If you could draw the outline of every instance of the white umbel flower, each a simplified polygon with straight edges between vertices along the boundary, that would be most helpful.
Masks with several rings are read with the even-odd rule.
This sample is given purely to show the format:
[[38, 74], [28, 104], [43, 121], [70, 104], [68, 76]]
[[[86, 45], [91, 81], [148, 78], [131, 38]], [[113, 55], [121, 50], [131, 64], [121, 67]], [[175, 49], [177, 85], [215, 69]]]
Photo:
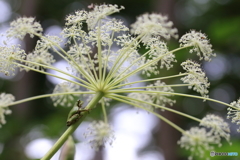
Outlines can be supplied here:
[[133, 98], [131, 99], [135, 99], [131, 101], [134, 103], [132, 104], [136, 104], [137, 109], [139, 105], [140, 106], [148, 110], [153, 111], [153, 109], [154, 109], [152, 105], [146, 103], [142, 103], [138, 101], [135, 100], [138, 100], [139, 100], [150, 103], [154, 103], [153, 102], [150, 96], [151, 95], [141, 93], [132, 93], [128, 94], [128, 97]]
[[15, 20], [10, 23], [10, 28], [7, 32], [7, 36], [10, 37], [19, 38], [17, 39], [22, 39], [24, 38], [26, 34], [29, 34], [33, 39], [34, 35], [39, 34], [40, 34], [40, 36], [43, 30], [40, 24], [34, 20], [36, 19], [32, 17], [26, 18], [28, 17], [21, 17], [19, 18]]
[[34, 63], [26, 63], [26, 66], [28, 66], [35, 69], [44, 71], [45, 68], [37, 64], [41, 64], [45, 65], [50, 66], [55, 62], [54, 56], [53, 58], [53, 55], [46, 51], [38, 52], [40, 51], [34, 51], [33, 53], [29, 53], [27, 56], [27, 61], [32, 62], [36, 62]]
[[113, 40], [117, 43], [116, 44], [122, 47], [127, 47], [132, 46], [134, 48], [138, 46], [139, 45], [137, 41], [136, 41], [134, 37], [133, 37], [129, 34], [123, 34], [118, 36], [116, 36], [118, 37]]
[[216, 56], [214, 52], [213, 54], [212, 46], [209, 42], [206, 35], [200, 32], [198, 32], [194, 30], [193, 30], [188, 33], [187, 33], [180, 38], [179, 43], [180, 41], [180, 46], [183, 47], [191, 46], [194, 48], [190, 49], [190, 53], [196, 52], [197, 54], [200, 58], [200, 60], [205, 59], [203, 60], [210, 61], [212, 56]]
[[10, 109], [8, 107], [15, 99], [15, 97], [11, 94], [1, 93], [0, 96], [0, 128], [1, 126], [1, 125], [6, 123], [5, 116], [6, 115], [10, 114], [12, 113]]
[[86, 11], [82, 10], [78, 11], [74, 11], [76, 12], [73, 14], [71, 14], [66, 17], [66, 21], [65, 25], [68, 26], [79, 26], [81, 27], [83, 22], [85, 22], [87, 18], [88, 14]]
[[97, 150], [102, 146], [105, 144], [107, 144], [112, 145], [112, 144], [115, 139], [114, 133], [109, 124], [102, 121], [93, 121], [88, 128], [86, 133], [84, 133], [85, 138], [87, 138], [88, 139], [90, 144], [91, 144], [91, 147]]
[[60, 37], [56, 36], [47, 35], [41, 38], [41, 39], [37, 41], [37, 46], [36, 44], [35, 50], [36, 50], [40, 52], [41, 51], [46, 51], [52, 48], [57, 45], [59, 45], [62, 41], [62, 39]]
[[192, 89], [200, 93], [202, 96], [207, 97], [208, 97], [208, 89], [210, 85], [210, 83], [208, 83], [208, 79], [205, 74], [201, 69], [199, 64], [194, 62], [190, 60], [188, 60], [184, 62], [180, 65], [184, 68], [183, 69], [188, 73], [188, 75], [180, 79], [185, 83], [186, 83], [190, 84], [189, 89], [194, 88]]
[[100, 21], [98, 20], [104, 19], [108, 16], [114, 13], [118, 12], [123, 9], [125, 8], [123, 6], [119, 7], [117, 6], [119, 5], [104, 4], [102, 5], [98, 5], [100, 6], [96, 5], [94, 6], [93, 10], [88, 13], [88, 19], [86, 21], [88, 25], [89, 29], [93, 29], [97, 26], [95, 25]]
[[[54, 102], [54, 106], [58, 106], [58, 105], [66, 107], [72, 107], [75, 102], [74, 100], [76, 99], [76, 95], [70, 93], [75, 92], [80, 90], [79, 89], [80, 87], [74, 84], [66, 82], [65, 82], [58, 84], [54, 89], [53, 94], [58, 93], [64, 93], [66, 94], [61, 95], [51, 96], [52, 101]], [[67, 94], [65, 93], [69, 93], [70, 94]]]
[[210, 128], [210, 132], [214, 134], [215, 135], [220, 135], [218, 136], [225, 138], [228, 142], [230, 139], [230, 129], [228, 123], [225, 122], [221, 117], [211, 114], [210, 114], [206, 116], [201, 120], [200, 126], [204, 126], [205, 127]]
[[207, 132], [205, 128], [202, 128], [194, 127], [184, 133], [178, 142], [179, 146], [187, 150], [190, 150], [192, 155], [190, 157], [189, 155], [189, 160], [192, 160], [193, 156], [197, 156], [201, 158], [203, 158], [205, 152], [208, 152], [214, 149], [214, 145], [222, 146], [221, 145], [220, 140], [221, 140], [219, 136], [218, 135], [214, 135], [209, 132]]
[[132, 27], [131, 32], [134, 34], [141, 35], [139, 34], [143, 35], [143, 39], [142, 37], [143, 42], [147, 42], [150, 38], [155, 37], [163, 37], [166, 39], [170, 39], [171, 36], [178, 39], [177, 30], [176, 28], [173, 28], [173, 23], [170, 21], [168, 21], [168, 17], [160, 14], [154, 14], [156, 13], [150, 14], [146, 13], [138, 17], [136, 22], [130, 26]]
[[115, 32], [117, 33], [121, 31], [127, 31], [130, 29], [123, 24], [123, 23], [124, 22], [116, 19], [112, 19], [114, 20], [108, 21], [102, 26], [102, 29], [106, 31], [107, 32]]
[[[235, 108], [228, 107], [228, 111], [227, 115], [228, 114], [227, 118], [230, 119], [232, 119], [232, 121], [230, 122], [235, 123], [238, 125], [240, 125], [240, 99], [236, 100], [238, 101], [234, 101], [231, 103], [229, 104]], [[240, 132], [240, 127], [236, 130], [239, 132]]]
[[26, 55], [25, 51], [19, 48], [19, 46], [11, 45], [13, 46], [5, 47], [0, 47], [1, 52], [0, 53], [0, 72], [2, 72], [7, 76], [16, 74], [15, 73], [15, 69], [18, 68], [19, 64], [15, 62], [18, 62], [25, 59]]
[[169, 51], [165, 42], [161, 41], [157, 38], [151, 38], [145, 45], [149, 52], [148, 56], [144, 58], [145, 63], [154, 59], [159, 58], [160, 58], [160, 61], [152, 64], [152, 65], [149, 66], [144, 68], [143, 73], [143, 74], [147, 74], [147, 76], [151, 76], [150, 72], [151, 73], [157, 75], [160, 73], [159, 68], [159, 64], [160, 62], [160, 67], [161, 69], [165, 67], [168, 69], [172, 68], [173, 66], [172, 62], [176, 62], [175, 55], [170, 52]]
[[159, 81], [157, 81], [153, 84], [148, 85], [147, 87], [150, 87], [146, 89], [148, 90], [146, 91], [158, 91], [161, 93], [157, 93], [149, 94], [149, 95], [154, 103], [159, 104], [157, 105], [164, 106], [165, 108], [166, 104], [169, 104], [171, 106], [177, 101], [173, 100], [169, 97], [173, 96], [169, 94], [164, 94], [160, 92], [174, 92], [174, 91], [171, 87], [167, 86], [166, 85], [165, 83], [158, 80]]

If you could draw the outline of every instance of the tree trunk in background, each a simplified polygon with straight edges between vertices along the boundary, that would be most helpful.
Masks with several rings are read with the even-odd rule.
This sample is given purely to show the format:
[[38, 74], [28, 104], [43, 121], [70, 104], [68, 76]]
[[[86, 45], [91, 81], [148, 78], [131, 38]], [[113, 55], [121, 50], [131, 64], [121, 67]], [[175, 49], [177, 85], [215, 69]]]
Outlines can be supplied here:
[[102, 147], [100, 147], [98, 151], [95, 151], [95, 154], [92, 160], [104, 160], [103, 157], [104, 152], [104, 148]]
[[[159, 145], [162, 150], [163, 154], [165, 158], [165, 160], [180, 160], [180, 158], [177, 153], [179, 151], [177, 151], [179, 147], [177, 144], [178, 139], [179, 140], [181, 133], [166, 123], [162, 121], [159, 123], [159, 127], [160, 129], [156, 135], [156, 136], [158, 147]], [[153, 11], [161, 14], [166, 15], [169, 17], [169, 20], [173, 21], [174, 24], [174, 6], [176, 2], [175, 0], [156, 0], [152, 3], [153, 5]], [[172, 122], [178, 125], [180, 121], [179, 119], [181, 118], [175, 114], [167, 111], [161, 112], [163, 111], [159, 111], [160, 114]], [[174, 108], [176, 109], [177, 107], [175, 104]]]
[[155, 10], [155, 12], [163, 14], [168, 16], [171, 21], [174, 21], [174, 6], [176, 2], [176, 0], [154, 0], [152, 4], [153, 5], [152, 8], [154, 12]]
[[[24, 74], [24, 76], [19, 80], [13, 83], [12, 84], [13, 95], [15, 96], [17, 100], [26, 98], [32, 96], [36, 91], [35, 87], [37, 82], [36, 74], [35, 74], [32, 72], [31, 71], [26, 73], [26, 72], [23, 71], [23, 72], [19, 74]], [[21, 9], [20, 10], [20, 14], [21, 16], [32, 17], [36, 17], [36, 11], [37, 5], [38, 0], [23, 0], [22, 3]], [[14, 116], [18, 116], [21, 119], [27, 117], [30, 113], [29, 108], [28, 108], [30, 103], [24, 103], [14, 106], [14, 111], [15, 109], [16, 115]], [[25, 48], [24, 48], [27, 54], [33, 50], [36, 42], [36, 40], [27, 36], [24, 40], [25, 44]]]
[[[181, 134], [174, 128], [168, 124], [162, 121], [159, 124], [159, 128], [160, 128], [156, 136], [158, 147], [159, 145], [162, 150], [163, 154], [165, 158], [165, 160], [179, 160], [181, 159], [179, 155], [178, 154], [179, 145], [177, 145], [177, 141], [179, 140]], [[166, 111], [162, 112], [161, 110], [159, 113], [166, 118], [172, 122], [178, 125], [180, 120], [179, 116], [176, 116], [176, 114]], [[173, 106], [176, 108], [177, 108], [177, 106]]]

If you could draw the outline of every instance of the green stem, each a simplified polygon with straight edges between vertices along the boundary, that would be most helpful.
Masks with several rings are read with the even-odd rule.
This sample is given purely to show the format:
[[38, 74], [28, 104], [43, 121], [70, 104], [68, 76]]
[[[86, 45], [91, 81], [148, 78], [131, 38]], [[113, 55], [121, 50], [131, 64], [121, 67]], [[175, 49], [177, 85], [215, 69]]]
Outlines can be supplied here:
[[137, 107], [147, 111], [153, 114], [159, 118], [164, 121], [177, 130], [182, 133], [185, 134], [185, 131], [181, 128], [175, 124], [159, 114], [148, 109], [143, 107], [142, 106], [135, 103], [130, 102], [120, 98], [118, 98], [114, 96], [111, 95], [108, 97], [116, 100], [120, 102], [126, 103], [134, 106], [138, 106]]
[[[59, 69], [52, 66], [42, 64], [38, 63], [25, 60], [23, 60], [15, 59], [20, 61], [23, 62], [28, 63], [40, 66], [44, 68], [46, 68], [57, 71], [58, 72], [68, 76], [74, 78], [87, 85], [89, 85], [91, 84], [87, 82], [78, 77], [75, 76], [64, 71]], [[47, 72], [42, 71], [43, 70], [35, 69], [38, 70], [43, 72], [40, 73], [44, 74]], [[29, 66], [25, 65], [26, 66], [25, 68]], [[34, 69], [36, 68], [32, 68]]]
[[181, 73], [181, 74], [170, 76], [162, 77], [158, 78], [146, 79], [138, 81], [130, 82], [131, 83], [126, 83], [118, 85], [111, 87], [110, 86], [110, 90], [116, 88], [120, 88], [120, 87], [129, 85], [138, 83], [147, 82], [159, 80], [167, 79], [174, 78], [187, 75], [189, 73]]
[[[124, 62], [131, 52], [128, 53], [128, 56], [127, 54], [122, 62], [121, 60], [127, 51], [134, 45], [134, 43], [138, 41], [142, 36], [142, 34], [140, 35], [137, 36], [139, 37], [136, 37], [134, 41], [133, 41], [128, 45], [126, 49], [124, 49], [124, 50], [117, 58], [113, 66], [112, 67], [112, 68], [108, 74], [105, 80], [107, 84], [108, 83], [109, 83], [114, 75], [114, 74], [117, 70], [122, 64]], [[121, 61], [121, 65], [119, 62]], [[136, 47], [135, 45], [134, 47]]]
[[[155, 107], [158, 108], [169, 111], [170, 112], [180, 115], [185, 117], [196, 121], [200, 123], [201, 121], [201, 120], [197, 118], [192, 116], [176, 110], [162, 106], [156, 104], [150, 103], [149, 102], [136, 99], [135, 99], [125, 96], [114, 94], [110, 94], [114, 96], [114, 97], [118, 97], [122, 99], [126, 99], [126, 100], [139, 102], [140, 104], [144, 104], [144, 103]], [[132, 103], [133, 106], [140, 106], [136, 103]], [[147, 109], [145, 108], [144, 108], [145, 110]]]
[[101, 101], [103, 114], [104, 118], [104, 122], [107, 123], [108, 123], [108, 121], [106, 109], [103, 99]]
[[64, 80], [68, 82], [70, 82], [77, 85], [84, 87], [91, 90], [95, 90], [95, 89], [91, 87], [93, 86], [87, 86], [83, 84], [79, 83], [75, 81], [73, 81], [69, 79], [64, 78], [60, 76], [55, 75], [47, 72], [36, 69], [26, 66], [22, 64], [16, 63], [18, 62], [14, 62], [12, 63], [16, 64], [21, 67], [26, 68], [33, 71], [48, 75], [54, 77]]
[[[98, 67], [99, 71], [98, 69], [99, 73], [99, 77], [97, 77], [95, 78], [101, 81], [102, 79], [102, 53], [101, 38], [101, 21], [99, 21], [98, 26], [98, 32], [97, 30], [98, 37], [97, 41], [98, 55]], [[101, 87], [100, 85], [99, 87]], [[101, 83], [100, 84], [101, 86]]]
[[81, 92], [77, 91], [79, 92], [67, 92], [59, 93], [55, 93], [40, 95], [28, 98], [23, 99], [21, 100], [15, 101], [8, 105], [9, 106], [11, 106], [19, 104], [30, 101], [43, 98], [49, 97], [63, 95], [65, 95], [74, 94], [72, 95], [77, 94], [93, 94], [96, 92], [86, 91]]
[[[81, 68], [73, 58], [72, 56], [71, 56], [58, 44], [43, 36], [39, 34], [34, 34], [40, 38], [45, 39], [53, 44], [52, 46], [52, 47], [56, 52], [56, 50], [53, 46], [56, 46], [61, 52], [62, 50], [62, 53], [66, 55], [71, 61], [81, 74], [84, 75], [87, 80], [93, 84], [94, 84], [94, 83], [91, 78], [91, 76], [86, 73], [86, 71]], [[56, 53], [60, 54], [60, 56], [66, 60], [66, 61], [70, 63], [70, 61], [59, 52], [57, 51]]]
[[78, 82], [67, 79], [60, 76], [55, 75], [47, 72], [32, 68], [21, 64], [19, 64], [15, 62], [12, 63], [16, 64], [21, 67], [26, 68], [33, 71], [41, 73], [46, 75], [50, 75], [50, 76], [58, 78], [72, 83], [86, 88], [92, 90], [93, 90], [95, 89], [90, 86], [87, 86], [83, 84], [79, 83]]
[[[81, 58], [83, 63], [87, 68], [88, 72], [90, 75], [91, 78], [92, 76], [92, 81], [95, 82], [94, 77], [89, 67], [89, 66], [85, 60], [85, 59], [81, 51], [82, 50], [80, 50], [75, 38], [73, 38], [74, 44], [76, 45], [79, 55], [80, 53], [80, 58]], [[95, 85], [95, 83], [93, 83], [91, 84]], [[91, 61], [90, 58], [89, 60]]]
[[153, 86], [138, 87], [128, 88], [124, 88], [124, 90], [131, 90], [140, 89], [155, 88], [171, 87], [180, 87], [191, 86], [191, 84], [176, 84], [172, 85], [168, 85], [156, 86], [151, 85]]
[[[104, 64], [103, 75], [103, 79], [106, 80], [106, 77], [105, 77], [107, 69], [109, 57], [111, 52], [111, 47], [113, 43], [111, 43], [110, 45], [109, 43], [107, 55], [105, 62], [103, 62]], [[111, 38], [113, 41], [114, 33], [115, 33], [114, 30], [111, 34]]]
[[[185, 46], [187, 47], [183, 47], [177, 48], [164, 54], [165, 55], [160, 56], [145, 64], [137, 68], [136, 70], [132, 71], [129, 73], [120, 78], [115, 80], [115, 81], [111, 83], [110, 87], [115, 85], [121, 82], [122, 81], [123, 81], [130, 76], [133, 75], [138, 72], [149, 66], [154, 63], [159, 61], [162, 57], [172, 53], [176, 52], [185, 48], [187, 48], [190, 46]], [[134, 63], [132, 64], [125, 69], [122, 73], [119, 74], [121, 74], [125, 73], [128, 69], [134, 65]], [[120, 77], [119, 75], [118, 77]]]
[[155, 91], [138, 90], [131, 90], [121, 89], [117, 89], [119, 90], [113, 90], [108, 92], [111, 93], [147, 93], [152, 94], [150, 93], [155, 94], [153, 93], [163, 94], [170, 95], [181, 96], [195, 98], [204, 100], [205, 102], [206, 100], [209, 101], [215, 102], [217, 103], [233, 108], [238, 110], [239, 109], [227, 103], [213, 99], [205, 97], [198, 96], [187, 94], [177, 93], [173, 92], [169, 92]]
[[[129, 66], [122, 72], [115, 77], [113, 78], [115, 79], [117, 80], [120, 76], [121, 77], [125, 72], [129, 71], [127, 70], [129, 69], [140, 60], [148, 54], [149, 54], [150, 50], [146, 52], [138, 58], [134, 60], [130, 66]], [[128, 57], [131, 52], [128, 52], [130, 53], [126, 56], [125, 57], [121, 62], [121, 63], [117, 61], [115, 62], [119, 63], [119, 64], [115, 70], [112, 74], [114, 76], [114, 75], [117, 71], [117, 69], [121, 67], [122, 64], [126, 61]], [[113, 83], [115, 82], [113, 81], [111, 82], [110, 82], [108, 86], [111, 86], [112, 82]]]
[[[85, 113], [81, 119], [80, 117], [80, 120], [74, 124], [69, 127], [58, 140], [54, 145], [46, 154], [44, 157], [39, 160], [50, 160], [53, 155], [58, 151], [68, 138], [77, 128], [81, 123], [85, 117], [87, 113]], [[103, 93], [101, 92], [97, 92], [95, 96], [89, 103], [86, 107], [86, 109], [93, 109], [95, 106], [101, 99], [103, 97]]]

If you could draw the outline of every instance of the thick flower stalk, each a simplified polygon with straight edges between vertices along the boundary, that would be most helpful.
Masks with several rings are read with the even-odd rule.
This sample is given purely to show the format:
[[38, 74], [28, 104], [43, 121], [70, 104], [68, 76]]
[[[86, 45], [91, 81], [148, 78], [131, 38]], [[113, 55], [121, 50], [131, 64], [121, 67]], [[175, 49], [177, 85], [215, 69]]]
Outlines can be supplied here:
[[[224, 104], [230, 107], [229, 112], [229, 117], [233, 118], [233, 122], [239, 123], [239, 106], [236, 102], [230, 105], [210, 98], [208, 98], [208, 88], [210, 84], [205, 74], [198, 63], [188, 60], [181, 64], [184, 72], [176, 75], [170, 75], [166, 77], [159, 77], [160, 74], [159, 69], [171, 69], [176, 61], [175, 55], [180, 50], [189, 48], [191, 53], [196, 52], [201, 60], [210, 60], [214, 54], [209, 41], [203, 33], [192, 30], [180, 38], [180, 47], [172, 50], [169, 50], [165, 41], [171, 38], [178, 38], [177, 29], [173, 27], [173, 23], [169, 21], [167, 17], [160, 14], [145, 14], [138, 17], [136, 22], [132, 24], [130, 29], [121, 21], [110, 17], [111, 14], [118, 12], [124, 8], [116, 5], [109, 5], [105, 4], [101, 5], [90, 6], [90, 11], [78, 11], [66, 17], [66, 22], [65, 27], [62, 32], [63, 39], [55, 36], [43, 35], [41, 25], [32, 18], [23, 17], [16, 20], [11, 23], [6, 35], [10, 38], [16, 38], [23, 39], [27, 33], [32, 37], [37, 36], [39, 39], [34, 51], [28, 55], [17, 45], [9, 45], [1, 46], [0, 57], [0, 71], [7, 75], [18, 68], [27, 71], [33, 71], [59, 78], [66, 81], [55, 86], [52, 94], [46, 94], [15, 101], [13, 96], [8, 94], [2, 93], [0, 98], [1, 124], [5, 123], [4, 116], [10, 113], [9, 106], [41, 98], [51, 97], [55, 106], [73, 107], [69, 115], [68, 126], [70, 126], [49, 152], [41, 159], [49, 159], [61, 146], [73, 132], [82, 121], [87, 114], [99, 103], [102, 107], [102, 113], [105, 121], [94, 122], [91, 126], [85, 136], [91, 137], [89, 141], [94, 148], [104, 145], [107, 142], [111, 143], [114, 138], [113, 132], [107, 119], [106, 106], [111, 106], [109, 101], [114, 100], [131, 105], [138, 108], [143, 109], [155, 115], [175, 128], [184, 135], [179, 141], [179, 145], [187, 149], [194, 147], [190, 150], [194, 152], [198, 149], [203, 148], [212, 149], [211, 144], [220, 144], [221, 137], [229, 140], [229, 132], [228, 125], [219, 117], [212, 115], [207, 116], [202, 120], [187, 114], [186, 114], [167, 107], [175, 103], [174, 96], [182, 96], [202, 99]], [[163, 110], [172, 112], [199, 122], [202, 128], [196, 127], [189, 130], [185, 131], [154, 111], [156, 107]], [[66, 72], [54, 66], [55, 60], [51, 52], [54, 52], [69, 64], [68, 71]], [[186, 87], [200, 93], [200, 96], [174, 92], [174, 87]], [[144, 79], [137, 81], [129, 81], [129, 77], [138, 73], [154, 78]], [[170, 78], [180, 79], [184, 83], [174, 84], [167, 84], [165, 81]], [[46, 69], [54, 70], [63, 74], [71, 78], [66, 78], [46, 72]], [[145, 82], [147, 85], [140, 87], [134, 87], [130, 85]], [[65, 39], [67, 39], [66, 47], [62, 48], [60, 44]], [[87, 106], [83, 108], [81, 100], [87, 102]], [[144, 48], [144, 52], [140, 52], [140, 48]], [[203, 153], [200, 149], [197, 155]], [[82, 26], [87, 25], [88, 29]]]

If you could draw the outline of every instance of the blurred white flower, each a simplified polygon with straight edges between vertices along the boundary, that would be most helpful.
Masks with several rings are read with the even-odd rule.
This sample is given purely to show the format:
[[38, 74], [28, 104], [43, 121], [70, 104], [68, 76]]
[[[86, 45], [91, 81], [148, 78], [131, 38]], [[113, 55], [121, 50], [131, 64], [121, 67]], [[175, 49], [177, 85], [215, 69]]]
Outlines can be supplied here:
[[24, 38], [26, 34], [29, 34], [32, 38], [37, 34], [41, 35], [41, 34], [43, 30], [40, 24], [41, 23], [36, 22], [34, 18], [32, 17], [26, 18], [28, 17], [22, 17], [15, 20], [10, 23], [10, 28], [7, 32], [7, 36], [10, 37], [12, 37], [22, 39]]
[[228, 123], [226, 123], [221, 117], [211, 114], [209, 114], [205, 116], [201, 121], [200, 126], [203, 126], [210, 129], [210, 131], [209, 132], [215, 135], [220, 135], [218, 136], [225, 138], [228, 142], [230, 139], [230, 129]]
[[86, 137], [91, 145], [91, 147], [97, 150], [100, 149], [98, 148], [104, 145], [104, 144], [108, 144], [112, 145], [112, 144], [115, 139], [114, 133], [109, 124], [102, 121], [93, 121], [89, 126], [87, 130], [88, 131], [84, 133], [85, 139]]
[[[228, 111], [227, 115], [228, 114], [227, 118], [230, 119], [232, 119], [232, 123], [237, 123], [235, 124], [240, 125], [240, 99], [236, 100], [238, 101], [233, 101], [230, 105], [233, 107], [228, 107]], [[239, 132], [240, 132], [240, 127], [236, 130]]]
[[11, 114], [12, 112], [8, 107], [15, 99], [15, 97], [11, 94], [1, 93], [0, 96], [0, 127], [3, 126], [1, 125], [6, 123], [5, 116], [6, 115]]

